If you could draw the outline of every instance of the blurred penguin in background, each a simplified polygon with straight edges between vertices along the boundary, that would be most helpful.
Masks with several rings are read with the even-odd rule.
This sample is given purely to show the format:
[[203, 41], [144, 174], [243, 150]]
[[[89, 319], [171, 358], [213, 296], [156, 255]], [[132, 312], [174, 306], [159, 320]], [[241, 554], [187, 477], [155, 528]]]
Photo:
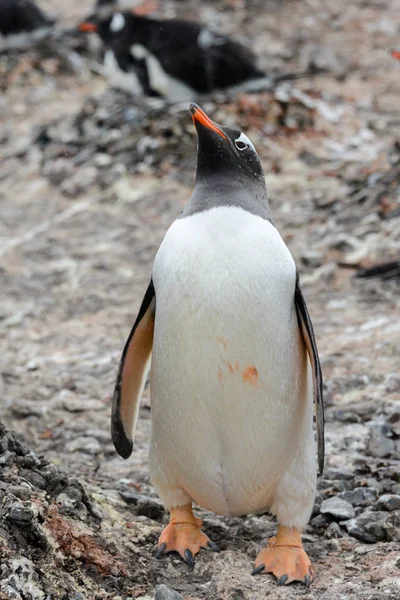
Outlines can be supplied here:
[[78, 26], [81, 31], [96, 32], [101, 38], [106, 48], [104, 63], [104, 72], [113, 87], [117, 87], [136, 95], [161, 96], [172, 102], [192, 100], [199, 95], [230, 89], [254, 92], [269, 88], [279, 81], [296, 77], [291, 74], [280, 77], [271, 77], [257, 67], [254, 55], [241, 44], [200, 24], [181, 20], [167, 20], [151, 18], [146, 14], [154, 3], [143, 3], [132, 11], [114, 10], [120, 6], [120, 2], [105, 0], [98, 0], [94, 13]]
[[5, 51], [13, 49], [21, 50], [27, 49], [34, 43], [44, 38], [52, 30], [55, 20], [46, 16], [33, 0], [0, 0], [0, 51]]

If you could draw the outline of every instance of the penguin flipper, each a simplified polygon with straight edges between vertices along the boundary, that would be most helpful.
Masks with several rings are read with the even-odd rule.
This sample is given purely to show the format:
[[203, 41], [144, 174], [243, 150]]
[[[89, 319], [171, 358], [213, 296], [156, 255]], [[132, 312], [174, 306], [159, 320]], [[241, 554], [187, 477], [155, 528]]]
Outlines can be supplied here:
[[155, 292], [152, 280], [151, 280], [144, 297], [137, 317], [124, 348], [120, 362], [112, 402], [111, 430], [113, 443], [117, 451], [123, 458], [127, 458], [131, 455], [133, 446], [133, 435], [138, 415], [140, 400], [146, 381], [152, 350], [155, 313]]
[[313, 327], [306, 303], [300, 287], [298, 274], [297, 273], [295, 293], [295, 304], [301, 332], [306, 346], [312, 369], [313, 379], [313, 393], [316, 412], [316, 420], [317, 442], [318, 460], [319, 474], [322, 475], [324, 464], [325, 445], [324, 440], [324, 418], [323, 395], [323, 384], [322, 373], [314, 331]]

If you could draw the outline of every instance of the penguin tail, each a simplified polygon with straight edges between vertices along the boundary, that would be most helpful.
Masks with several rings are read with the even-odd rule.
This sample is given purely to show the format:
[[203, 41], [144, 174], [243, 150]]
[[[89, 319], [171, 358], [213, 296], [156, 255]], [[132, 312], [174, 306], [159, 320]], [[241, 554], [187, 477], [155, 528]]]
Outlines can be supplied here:
[[235, 91], [249, 93], [257, 93], [274, 89], [279, 84], [286, 81], [293, 81], [299, 79], [305, 78], [316, 73], [311, 71], [307, 71], [296, 73], [289, 73], [281, 75], [268, 75], [258, 70], [255, 75], [241, 84], [231, 87], [230, 90]]

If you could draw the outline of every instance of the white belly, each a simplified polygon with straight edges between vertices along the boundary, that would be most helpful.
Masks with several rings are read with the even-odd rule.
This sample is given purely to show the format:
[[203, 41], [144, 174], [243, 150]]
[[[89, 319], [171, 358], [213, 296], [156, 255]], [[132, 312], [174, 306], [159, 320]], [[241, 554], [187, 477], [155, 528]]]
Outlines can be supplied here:
[[151, 374], [152, 425], [152, 469], [170, 473], [182, 489], [200, 505], [221, 514], [241, 514], [262, 510], [270, 506], [274, 491], [281, 475], [296, 453], [300, 438], [310, 431], [312, 400], [307, 383], [307, 360], [299, 332], [294, 304], [295, 263], [277, 231], [270, 223], [239, 208], [223, 207], [178, 220], [170, 228], [155, 260], [153, 278], [156, 294], [156, 316]]
[[111, 86], [137, 96], [143, 95], [143, 89], [136, 74], [133, 71], [129, 72], [124, 72], [120, 67], [113, 51], [107, 50], [104, 57], [103, 70], [103, 74], [108, 80]]

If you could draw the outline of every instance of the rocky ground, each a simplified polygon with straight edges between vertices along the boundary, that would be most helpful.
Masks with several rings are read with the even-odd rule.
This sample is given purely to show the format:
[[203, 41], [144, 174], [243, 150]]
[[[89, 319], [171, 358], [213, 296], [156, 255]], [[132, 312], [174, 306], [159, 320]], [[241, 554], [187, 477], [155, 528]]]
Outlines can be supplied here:
[[[0, 308], [1, 419], [0, 438], [0, 598], [16, 600], [154, 599], [156, 585], [165, 584], [182, 596], [159, 586], [155, 598], [225, 600], [289, 599], [304, 596], [311, 599], [395, 600], [400, 596], [400, 369], [400, 119], [399, 115], [400, 65], [389, 53], [399, 40], [400, 20], [395, 0], [230, 2], [165, 2], [165, 11], [204, 18], [253, 47], [263, 67], [282, 72], [325, 69], [320, 73], [257, 95], [206, 99], [200, 103], [217, 121], [241, 127], [255, 143], [263, 162], [275, 221], [296, 260], [317, 335], [325, 381], [327, 459], [312, 519], [303, 538], [317, 574], [309, 590], [297, 585], [279, 589], [270, 576], [251, 577], [252, 560], [276, 527], [269, 515], [226, 519], [199, 509], [207, 533], [221, 548], [221, 554], [201, 553], [192, 572], [175, 556], [157, 562], [153, 549], [167, 517], [149, 482], [147, 463], [150, 416], [149, 389], [145, 389], [133, 456], [126, 462], [116, 455], [109, 436], [110, 398], [120, 353], [148, 282], [153, 258], [161, 239], [192, 191], [195, 159], [195, 133], [186, 106], [170, 107], [136, 101], [110, 89], [94, 70], [85, 42], [67, 35], [22, 55], [0, 55], [1, 94], [0, 165], [0, 276], [3, 293]], [[58, 12], [61, 27], [69, 27], [88, 11], [75, 0], [67, 5], [48, 0], [40, 5]], [[388, 261], [395, 263], [387, 275], [364, 279], [363, 269]]]

